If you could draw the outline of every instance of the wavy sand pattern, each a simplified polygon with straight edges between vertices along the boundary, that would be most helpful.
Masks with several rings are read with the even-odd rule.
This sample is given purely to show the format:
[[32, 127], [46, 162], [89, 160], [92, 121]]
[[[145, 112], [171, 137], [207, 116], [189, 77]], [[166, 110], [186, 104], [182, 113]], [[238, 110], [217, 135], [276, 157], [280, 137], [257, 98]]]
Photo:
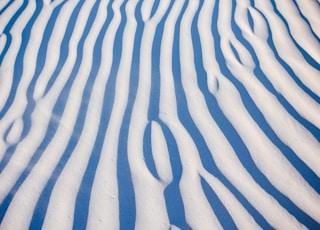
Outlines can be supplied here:
[[269, 1], [237, 0], [113, 0], [90, 1], [62, 0], [49, 1], [1, 0], [0, 5], [0, 229], [254, 229], [320, 229], [320, 20], [320, 3], [315, 0], [273, 0]]

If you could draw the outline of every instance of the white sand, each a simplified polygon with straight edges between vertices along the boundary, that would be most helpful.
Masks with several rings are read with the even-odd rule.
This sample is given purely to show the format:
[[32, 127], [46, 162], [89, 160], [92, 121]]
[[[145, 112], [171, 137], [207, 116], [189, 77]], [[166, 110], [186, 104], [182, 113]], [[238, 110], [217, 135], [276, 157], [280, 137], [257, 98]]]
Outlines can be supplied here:
[[[12, 103], [0, 121], [0, 163], [6, 161], [8, 147], [16, 146], [10, 159], [0, 173], [0, 208], [7, 196], [14, 195], [0, 223], [0, 229], [28, 229], [40, 195], [65, 152], [70, 140], [74, 137], [78, 140], [54, 185], [45, 214], [43, 229], [73, 229], [76, 200], [84, 174], [94, 149], [100, 127], [100, 120], [106, 122], [102, 108], [107, 83], [111, 75], [115, 77], [114, 103], [111, 107], [109, 123], [104, 136], [100, 158], [93, 178], [89, 203], [86, 229], [119, 229], [121, 215], [118, 185], [118, 147], [126, 144], [135, 202], [135, 229], [179, 229], [178, 224], [173, 223], [166, 204], [165, 189], [179, 176], [179, 190], [182, 200], [187, 224], [193, 229], [222, 229], [226, 224], [212, 208], [201, 183], [202, 178], [215, 193], [239, 229], [258, 229], [262, 228], [229, 187], [216, 175], [211, 174], [200, 159], [203, 150], [178, 110], [184, 101], [176, 99], [184, 93], [186, 101], [185, 107], [205, 143], [219, 171], [264, 218], [275, 229], [301, 229], [308, 228], [279, 201], [264, 189], [240, 160], [241, 150], [235, 148], [212, 115], [205, 97], [215, 97], [219, 107], [241, 139], [256, 166], [272, 185], [314, 221], [320, 224], [320, 196], [279, 148], [247, 109], [237, 88], [219, 63], [218, 58], [224, 58], [223, 62], [233, 78], [240, 82], [277, 137], [320, 178], [320, 143], [311, 131], [295, 118], [277, 98], [254, 74], [254, 69], [259, 68], [274, 88], [295, 110], [302, 117], [320, 131], [320, 104], [296, 83], [286, 68], [277, 58], [273, 49], [267, 42], [269, 36], [268, 25], [272, 33], [272, 41], [280, 58], [312, 93], [320, 97], [319, 68], [310, 65], [296, 45], [297, 44], [319, 64], [320, 60], [319, 30], [320, 26], [318, 18], [320, 7], [316, 1], [296, 1], [297, 6], [288, 0], [275, 0], [276, 7], [288, 24], [288, 29], [269, 1], [255, 1], [255, 5], [251, 7], [249, 0], [236, 1], [235, 12], [232, 16], [232, 1], [205, 0], [200, 10], [198, 0], [189, 1], [182, 16], [184, 1], [160, 1], [156, 11], [151, 15], [155, 0], [145, 0], [137, 10], [138, 0], [100, 1], [97, 14], [83, 45], [83, 54], [78, 72], [72, 73], [79, 51], [78, 46], [95, 1], [84, 1], [69, 41], [65, 41], [63, 49], [68, 49], [68, 56], [62, 65], [58, 66], [62, 42], [71, 16], [78, 2], [74, 0], [67, 1], [62, 7], [56, 20], [45, 53], [41, 54], [45, 62], [32, 92], [27, 91], [37, 71], [36, 63], [46, 27], [54, 10], [64, 1], [43, 1], [44, 5], [34, 22], [21, 64], [21, 74]], [[12, 40], [0, 64], [0, 114], [3, 110], [15, 81], [15, 65], [23, 39], [22, 33], [36, 9], [36, 3], [31, 1], [14, 22], [9, 34], [4, 33], [6, 27], [24, 1], [16, 0], [0, 16], [0, 56], [3, 52], [11, 35]], [[160, 92], [158, 120], [148, 120], [152, 78], [152, 55], [158, 55], [160, 59]], [[81, 134], [74, 131], [87, 82], [93, 68], [98, 68], [93, 85], [83, 126]], [[120, 133], [128, 104], [130, 87], [138, 87], [130, 116], [127, 143], [120, 143]], [[140, 43], [139, 62], [139, 72], [132, 64], [137, 26], [136, 14], [141, 14], [144, 25]], [[104, 35], [101, 50], [101, 64], [94, 62], [96, 41], [109, 13], [108, 4], [112, 4], [113, 16]], [[31, 166], [31, 159], [48, 133], [48, 124], [57, 124], [56, 131], [44, 149], [37, 151], [42, 155]], [[160, 47], [160, 54], [152, 54], [156, 30], [167, 12]], [[174, 39], [178, 39], [181, 76], [174, 74], [178, 67], [172, 65]], [[241, 35], [251, 46], [259, 62], [255, 62], [252, 52], [237, 37], [231, 26], [232, 17], [241, 31]], [[118, 70], [111, 70], [114, 58], [113, 50], [116, 42], [121, 42], [122, 48]], [[173, 148], [169, 144], [163, 125], [170, 131], [177, 146], [179, 159], [173, 159]], [[151, 152], [144, 153], [144, 132], [149, 125], [151, 129]], [[192, 33], [199, 33], [202, 57], [195, 56]], [[22, 117], [29, 106], [31, 97], [35, 104], [30, 125]], [[67, 97], [61, 98], [61, 93], [71, 74], [76, 74]], [[61, 116], [52, 113], [59, 98], [67, 104]], [[149, 153], [154, 162], [158, 178], [153, 175], [143, 155]], [[196, 71], [195, 60], [201, 58], [207, 76], [202, 76]], [[197, 80], [205, 77], [210, 95], [204, 95]], [[114, 41], [124, 16], [126, 21], [121, 41]], [[182, 175], [174, 175], [174, 162], [181, 161]], [[218, 7], [218, 25], [212, 25], [213, 8]], [[196, 31], [190, 29], [198, 9], [199, 15]], [[216, 27], [221, 40], [219, 45], [211, 30], [212, 26]], [[132, 69], [138, 80], [138, 86], [130, 85]], [[11, 191], [23, 172], [27, 173], [15, 191]], [[51, 87], [46, 92], [50, 79], [61, 68]], [[220, 46], [223, 57], [216, 56], [215, 44]], [[179, 15], [181, 16], [180, 37], [176, 36]], [[176, 84], [181, 77], [183, 92], [179, 92]], [[32, 126], [26, 135], [22, 136], [27, 124]], [[0, 10], [4, 8], [9, 1], [0, 1]], [[250, 13], [254, 25], [251, 30], [248, 17]], [[125, 3], [125, 15], [121, 15], [120, 9]], [[305, 18], [299, 16], [299, 9]]]

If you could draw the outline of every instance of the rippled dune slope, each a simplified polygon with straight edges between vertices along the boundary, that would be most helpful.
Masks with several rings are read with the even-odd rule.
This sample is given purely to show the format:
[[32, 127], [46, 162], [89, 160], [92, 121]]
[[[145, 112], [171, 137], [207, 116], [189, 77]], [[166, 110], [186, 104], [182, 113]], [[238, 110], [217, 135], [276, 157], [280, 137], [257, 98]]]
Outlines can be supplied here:
[[0, 229], [173, 229], [320, 229], [320, 4], [315, 0], [276, 0], [264, 1], [242, 0], [103, 0], [99, 1], [53, 0], [0, 0]]

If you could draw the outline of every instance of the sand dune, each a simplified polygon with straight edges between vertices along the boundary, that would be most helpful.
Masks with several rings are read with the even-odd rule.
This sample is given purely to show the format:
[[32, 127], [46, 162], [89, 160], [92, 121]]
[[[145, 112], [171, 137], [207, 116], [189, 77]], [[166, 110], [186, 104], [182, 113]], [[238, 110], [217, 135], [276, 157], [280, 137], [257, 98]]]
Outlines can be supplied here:
[[316, 229], [320, 227], [320, 58], [319, 25], [320, 5], [316, 0], [302, 1], [274, 0], [270, 1], [228, 0], [158, 1], [152, 0], [46, 1], [2, 0], [0, 4], [0, 229], [243, 229]]

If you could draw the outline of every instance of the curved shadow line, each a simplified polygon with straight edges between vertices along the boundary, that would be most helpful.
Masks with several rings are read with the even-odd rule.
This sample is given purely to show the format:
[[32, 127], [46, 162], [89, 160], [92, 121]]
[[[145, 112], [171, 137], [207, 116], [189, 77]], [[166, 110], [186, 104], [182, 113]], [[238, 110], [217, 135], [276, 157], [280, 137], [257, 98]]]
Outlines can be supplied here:
[[223, 229], [238, 229], [228, 211], [223, 204], [219, 198], [211, 187], [202, 176], [200, 177], [201, 181], [202, 188], [211, 207], [220, 222]]
[[[292, 35], [290, 30], [289, 25], [287, 21], [283, 15], [280, 12], [277, 8], [276, 4], [274, 0], [271, 0], [271, 4], [272, 2], [274, 12], [276, 13], [283, 22], [286, 27], [288, 34], [295, 45], [301, 53], [307, 62], [316, 69], [319, 70], [320, 70], [320, 66], [318, 62], [310, 55], [305, 50], [295, 39]], [[318, 38], [317, 40], [319, 40]]]
[[[218, 41], [215, 45], [216, 51], [218, 56], [221, 56], [217, 60], [222, 72], [230, 81], [237, 89], [241, 96], [243, 102], [247, 110], [259, 126], [265, 133], [268, 138], [277, 146], [283, 154], [287, 156], [292, 153], [295, 156], [294, 152], [288, 147], [284, 145], [271, 128], [265, 120], [262, 114], [259, 110], [241, 82], [240, 82], [234, 77], [225, 64], [222, 52], [218, 45], [220, 42], [220, 37], [216, 29], [212, 27], [212, 33], [217, 41]], [[292, 214], [299, 220], [303, 222], [314, 223], [314, 220], [302, 211], [290, 200], [276, 189], [273, 186], [265, 177], [255, 165], [251, 158], [250, 154], [242, 141], [240, 137], [234, 129], [234, 134], [241, 142], [234, 141], [230, 141], [236, 151], [239, 158], [249, 171], [255, 180], [270, 194], [277, 199], [280, 204], [282, 205]], [[233, 18], [231, 20], [232, 29], [240, 42], [246, 41], [241, 37], [241, 31], [237, 28]], [[245, 45], [253, 56], [255, 55], [253, 50], [249, 47]], [[232, 15], [234, 15], [235, 7], [235, 1], [233, 1]], [[224, 130], [226, 137], [230, 131]], [[244, 150], [245, 148], [246, 158], [243, 158]], [[245, 162], [249, 160], [250, 164], [249, 165]], [[252, 172], [252, 167], [257, 168]], [[215, 113], [218, 111], [210, 109], [210, 111], [214, 111]], [[235, 129], [230, 124], [230, 128]], [[223, 125], [219, 125], [219, 127], [223, 128]], [[229, 135], [229, 138], [233, 137]], [[240, 144], [240, 147], [236, 146]], [[239, 149], [243, 149], [240, 152]]]
[[[4, 106], [0, 112], [0, 120], [3, 118], [12, 104], [16, 96], [16, 92], [20, 82], [23, 72], [23, 62], [25, 53], [30, 37], [32, 27], [40, 12], [43, 7], [42, 1], [41, 4], [36, 4], [36, 8], [32, 15], [30, 19], [24, 28], [22, 32], [22, 38], [18, 53], [14, 63], [13, 79], [9, 96], [8, 97]], [[29, 1], [24, 1], [23, 5], [19, 9], [15, 15], [12, 18], [3, 32], [7, 32], [8, 38], [3, 53], [4, 56], [7, 52], [11, 43], [11, 38], [10, 31], [14, 24], [14, 23], [22, 13], [27, 7], [27, 2]], [[0, 55], [0, 63], [2, 63], [2, 58]]]
[[[229, 181], [220, 171], [216, 165], [211, 153], [204, 139], [199, 131], [195, 125], [189, 112], [187, 106], [186, 98], [182, 84], [181, 79], [181, 73], [179, 43], [179, 30], [176, 30], [174, 38], [173, 57], [173, 64], [176, 68], [173, 69], [174, 75], [175, 77], [174, 82], [177, 96], [178, 114], [179, 119], [186, 129], [195, 143], [200, 155], [199, 155], [202, 163], [205, 169], [220, 180], [237, 198], [242, 204], [261, 226], [267, 227], [271, 228], [271, 226], [266, 222], [264, 218], [247, 200]], [[213, 20], [218, 14], [218, 8], [216, 3], [213, 15]], [[194, 33], [194, 31], [191, 32]]]
[[[252, 117], [270, 140], [271, 140], [290, 162], [300, 173], [307, 182], [318, 192], [320, 193], [319, 178], [294, 152], [291, 148], [282, 142], [262, 116], [259, 123], [259, 119], [253, 115], [253, 113], [248, 110], [249, 108], [248, 100], [252, 101], [254, 103], [252, 99], [244, 99], [243, 101], [246, 107]], [[284, 100], [282, 96], [278, 94], [262, 71], [259, 66], [259, 61], [252, 46], [244, 39], [240, 30], [237, 26], [233, 19], [232, 22], [232, 28], [235, 33], [236, 38], [247, 48], [251, 55], [256, 65], [254, 72], [260, 82], [265, 86], [267, 90], [271, 92], [288, 112], [289, 114], [299, 122], [314, 135], [316, 139], [319, 139], [319, 130], [315, 127], [310, 122], [306, 123], [305, 119], [299, 120], [300, 115], [295, 117], [295, 114], [290, 113], [294, 110], [291, 106], [285, 107], [290, 104]], [[264, 15], [257, 9], [257, 10], [265, 20], [268, 26], [268, 31], [271, 32], [270, 28]], [[276, 52], [274, 46], [271, 46], [272, 49]], [[251, 97], [248, 94], [246, 97], [247, 98]], [[260, 111], [258, 112], [263, 116]], [[270, 40], [268, 43], [272, 43]], [[244, 89], [245, 92], [245, 88], [242, 86]]]
[[[90, 99], [92, 87], [97, 73], [97, 68], [92, 68], [89, 77], [86, 84], [84, 92], [82, 97], [82, 101], [76, 121], [74, 129], [67, 146], [58, 163], [56, 167], [52, 173], [37, 202], [36, 207], [34, 210], [33, 216], [29, 227], [32, 229], [42, 226], [47, 210], [49, 199], [51, 195], [54, 186], [75, 148], [79, 140], [78, 138], [82, 132], [87, 112], [88, 103], [87, 103]], [[96, 3], [91, 12], [84, 31], [88, 34], [93, 22], [95, 16], [98, 9], [98, 4]], [[101, 31], [99, 35], [100, 39], [97, 44], [101, 43], [101, 37], [103, 34]], [[86, 37], [87, 35], [83, 36]]]
[[[119, 196], [119, 209], [120, 229], [134, 229], [136, 216], [136, 211], [135, 194], [132, 181], [130, 167], [128, 159], [128, 144], [127, 146], [128, 139], [128, 135], [132, 111], [134, 103], [136, 98], [137, 90], [139, 79], [140, 52], [141, 42], [144, 25], [141, 15], [141, 9], [142, 1], [139, 1], [135, 9], [135, 18], [137, 22], [136, 32], [134, 40], [134, 44], [132, 56], [130, 75], [129, 86], [130, 84], [129, 91], [128, 100], [120, 130], [119, 139], [118, 151], [117, 170], [118, 186]], [[125, 17], [125, 13], [123, 11], [122, 16]]]
[[[20, 187], [28, 176], [37, 162], [38, 162], [42, 155], [44, 151], [47, 147], [56, 133], [59, 125], [60, 118], [65, 108], [66, 102], [65, 98], [68, 98], [70, 91], [70, 87], [71, 87], [77, 72], [79, 68], [81, 57], [82, 59], [82, 53], [77, 56], [78, 62], [74, 67], [72, 71], [72, 76], [68, 80], [62, 91], [59, 96], [59, 98], [55, 105], [52, 113], [50, 119], [46, 134], [41, 143], [29, 161], [27, 167], [23, 171], [18, 179], [14, 185], [11, 189], [9, 193], [5, 198], [2, 205], [2, 209], [0, 211], [0, 222], [1, 222], [7, 209], [11, 202], [16, 192]], [[77, 14], [80, 10], [80, 1], [74, 11], [74, 14], [78, 15]], [[82, 38], [83, 42], [84, 40], [83, 36]], [[58, 117], [58, 121], [56, 118], [54, 117]]]
[[[97, 169], [101, 155], [106, 133], [109, 123], [112, 111], [114, 105], [115, 91], [116, 77], [120, 62], [121, 54], [121, 44], [122, 42], [121, 37], [123, 33], [125, 23], [122, 19], [117, 32], [116, 33], [115, 42], [113, 50], [114, 55], [108, 81], [105, 88], [104, 97], [100, 118], [99, 128], [95, 142], [87, 167], [83, 176], [77, 197], [74, 212], [74, 216], [73, 229], [85, 229], [88, 220], [89, 208], [90, 197], [92, 189], [94, 179]], [[112, 8], [112, 2], [109, 2], [107, 11], [108, 13], [106, 25], [109, 25], [114, 15]], [[97, 50], [99, 50], [99, 46], [96, 46]], [[124, 2], [121, 8], [124, 8]]]

